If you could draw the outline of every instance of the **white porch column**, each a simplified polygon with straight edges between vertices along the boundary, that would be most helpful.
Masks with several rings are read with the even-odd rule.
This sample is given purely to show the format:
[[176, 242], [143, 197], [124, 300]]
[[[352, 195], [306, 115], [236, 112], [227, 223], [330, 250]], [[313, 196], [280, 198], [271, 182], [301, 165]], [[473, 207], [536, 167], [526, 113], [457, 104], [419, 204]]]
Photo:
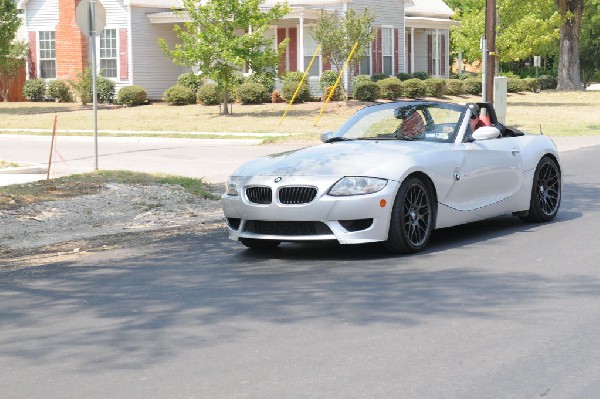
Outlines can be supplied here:
[[436, 61], [435, 64], [435, 73], [436, 77], [439, 77], [440, 73], [440, 48], [439, 37], [440, 39], [439, 33], [439, 29], [436, 29], [435, 33], [436, 37], [435, 56]]
[[415, 51], [415, 28], [411, 26], [411, 48], [410, 57], [411, 73], [415, 73], [415, 55], [414, 57]]
[[299, 19], [299, 35], [298, 52], [297, 50], [298, 58], [297, 63], [299, 72], [300, 71], [305, 71], [304, 58], [304, 18], [301, 16]]
[[[247, 72], [250, 76], [253, 72], [251, 67], [250, 67], [248, 67], [248, 70]], [[249, 26], [248, 29], [248, 33], [251, 34], [253, 32], [252, 27], [253, 26]]]

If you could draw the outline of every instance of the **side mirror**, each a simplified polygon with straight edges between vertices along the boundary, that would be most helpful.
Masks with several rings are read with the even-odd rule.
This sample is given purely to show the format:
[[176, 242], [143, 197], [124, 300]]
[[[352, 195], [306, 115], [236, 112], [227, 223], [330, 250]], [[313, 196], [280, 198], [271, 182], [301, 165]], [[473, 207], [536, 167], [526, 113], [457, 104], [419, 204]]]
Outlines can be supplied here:
[[327, 141], [333, 137], [334, 137], [335, 133], [334, 131], [328, 131], [326, 132], [325, 132], [320, 135], [320, 139], [322, 142], [326, 142]]
[[473, 132], [472, 137], [474, 140], [479, 141], [493, 139], [500, 137], [500, 133], [499, 129], [493, 126], [484, 126], [477, 129]]

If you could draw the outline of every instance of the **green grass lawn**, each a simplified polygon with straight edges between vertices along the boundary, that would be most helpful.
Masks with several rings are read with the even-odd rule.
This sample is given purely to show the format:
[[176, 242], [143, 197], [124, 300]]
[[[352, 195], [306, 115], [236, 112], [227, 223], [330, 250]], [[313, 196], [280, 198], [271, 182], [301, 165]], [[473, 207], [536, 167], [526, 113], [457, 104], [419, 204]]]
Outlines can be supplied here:
[[[314, 126], [323, 103], [315, 102], [293, 105], [283, 123], [279, 124], [287, 104], [243, 105], [233, 104], [233, 115], [227, 117], [219, 115], [219, 106], [190, 105], [186, 106], [172, 106], [162, 103], [136, 107], [101, 106], [98, 112], [98, 130], [115, 130], [187, 132], [291, 133], [294, 139], [316, 139], [322, 132], [336, 129], [350, 116], [359, 109], [372, 103], [350, 101], [349, 103], [333, 102], [328, 104], [318, 126]], [[546, 91], [539, 93], [509, 94], [507, 124], [535, 133], [540, 132], [540, 126], [545, 134], [555, 136], [600, 134], [600, 92], [565, 92]], [[84, 107], [77, 104], [43, 103], [0, 103], [0, 129], [52, 129], [54, 116], [58, 115], [58, 129], [74, 131], [93, 129], [93, 114], [90, 106]], [[442, 101], [463, 103], [480, 100], [474, 96], [446, 97]]]

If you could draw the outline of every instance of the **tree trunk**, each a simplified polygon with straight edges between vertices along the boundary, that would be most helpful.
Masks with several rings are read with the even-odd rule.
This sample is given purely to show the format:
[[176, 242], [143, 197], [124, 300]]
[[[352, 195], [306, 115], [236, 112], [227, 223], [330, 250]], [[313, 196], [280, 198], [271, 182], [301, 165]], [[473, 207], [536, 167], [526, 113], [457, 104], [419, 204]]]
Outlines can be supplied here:
[[558, 9], [563, 19], [563, 23], [560, 29], [560, 41], [558, 71], [558, 81], [557, 90], [582, 90], [580, 72], [579, 43], [583, 10], [584, 6], [584, 0], [557, 0]]
[[223, 115], [227, 116], [228, 114], [229, 116], [228, 99], [228, 89], [229, 88], [225, 87], [223, 93]]

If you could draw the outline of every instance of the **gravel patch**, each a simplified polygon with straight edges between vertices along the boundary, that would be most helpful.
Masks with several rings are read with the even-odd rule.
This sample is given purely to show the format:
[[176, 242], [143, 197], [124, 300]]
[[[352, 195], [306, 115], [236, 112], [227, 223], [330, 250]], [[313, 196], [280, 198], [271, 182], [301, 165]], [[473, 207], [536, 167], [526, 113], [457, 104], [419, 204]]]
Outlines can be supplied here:
[[46, 253], [55, 248], [65, 248], [65, 243], [76, 243], [72, 251], [78, 252], [80, 247], [86, 247], [86, 242], [94, 242], [94, 247], [101, 247], [113, 244], [115, 240], [109, 237], [119, 236], [119, 241], [123, 241], [123, 236], [137, 236], [136, 241], [143, 241], [143, 237], [149, 232], [172, 232], [166, 235], [175, 235], [183, 231], [193, 230], [200, 226], [217, 228], [223, 225], [224, 218], [219, 201], [203, 199], [188, 193], [180, 186], [167, 185], [135, 186], [112, 184], [107, 186], [100, 193], [76, 197], [65, 200], [44, 202], [17, 209], [0, 210], [0, 259], [5, 255], [12, 257], [39, 252], [42, 248]]

